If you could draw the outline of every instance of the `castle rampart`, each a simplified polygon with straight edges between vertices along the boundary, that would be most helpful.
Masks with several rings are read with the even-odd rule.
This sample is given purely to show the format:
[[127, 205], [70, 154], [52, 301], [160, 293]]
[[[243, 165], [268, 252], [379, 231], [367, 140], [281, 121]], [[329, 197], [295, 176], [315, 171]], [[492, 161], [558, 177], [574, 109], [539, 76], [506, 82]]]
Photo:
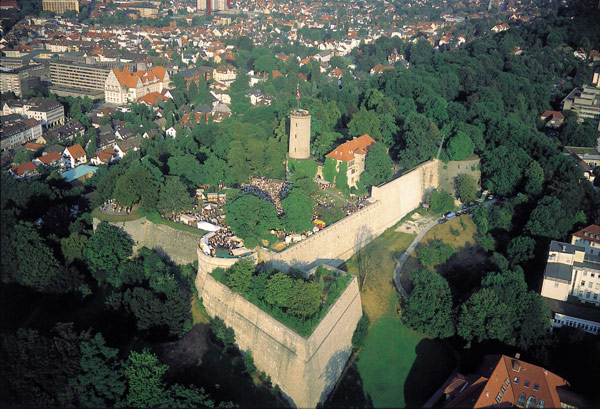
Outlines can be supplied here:
[[[318, 403], [324, 401], [336, 383], [351, 352], [351, 341], [355, 327], [362, 314], [362, 310], [357, 280], [354, 276], [347, 287], [313, 331], [306, 339], [222, 284], [218, 282], [208, 272], [199, 272], [196, 282], [198, 292], [209, 315], [219, 317], [235, 331], [237, 344], [242, 351], [251, 350], [257, 367], [272, 377], [273, 383], [278, 385], [294, 405], [303, 408], [315, 407]], [[338, 270], [342, 275], [347, 273]]]

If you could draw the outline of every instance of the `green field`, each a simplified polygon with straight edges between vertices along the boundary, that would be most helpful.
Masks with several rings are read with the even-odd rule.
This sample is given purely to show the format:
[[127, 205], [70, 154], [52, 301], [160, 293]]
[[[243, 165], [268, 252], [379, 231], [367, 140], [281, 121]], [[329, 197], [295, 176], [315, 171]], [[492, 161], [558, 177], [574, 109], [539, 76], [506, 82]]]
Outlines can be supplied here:
[[[360, 261], [360, 257], [371, 257], [366, 280], [361, 296], [364, 311], [371, 317], [371, 326], [364, 346], [359, 352], [356, 364], [359, 380], [353, 379], [354, 385], [361, 382], [364, 394], [372, 401], [374, 407], [390, 407], [421, 406], [445, 380], [455, 367], [456, 362], [451, 352], [442, 341], [431, 339], [403, 325], [396, 311], [399, 305], [397, 293], [392, 283], [392, 276], [397, 257], [409, 246], [415, 236], [396, 232], [390, 229], [359, 253], [348, 260], [343, 267], [354, 274], [358, 274]], [[344, 385], [351, 383], [342, 381], [332, 401], [343, 401], [343, 396], [349, 393]], [[354, 372], [349, 370], [345, 376], [357, 377]]]

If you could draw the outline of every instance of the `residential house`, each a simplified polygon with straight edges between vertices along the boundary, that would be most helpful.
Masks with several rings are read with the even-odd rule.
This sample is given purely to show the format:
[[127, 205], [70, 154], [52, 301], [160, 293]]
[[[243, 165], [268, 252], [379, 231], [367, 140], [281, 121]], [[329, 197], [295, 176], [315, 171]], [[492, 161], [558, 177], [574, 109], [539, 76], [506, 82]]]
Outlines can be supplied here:
[[56, 152], [52, 152], [41, 156], [33, 160], [33, 163], [40, 167], [42, 165], [47, 166], [60, 166], [64, 164], [63, 158], [60, 153]]
[[38, 174], [37, 167], [34, 163], [30, 161], [14, 167], [10, 169], [11, 174], [16, 178], [22, 179], [23, 178], [34, 176]]
[[152, 71], [142, 71], [130, 72], [126, 66], [121, 70], [118, 68], [113, 68], [106, 79], [105, 90], [105, 102], [115, 104], [126, 104], [130, 102], [134, 102], [151, 92], [156, 92], [161, 93], [163, 89], [167, 88], [170, 80], [169, 75], [164, 67], [160, 66], [156, 66]]
[[74, 120], [69, 122], [64, 125], [50, 130], [45, 133], [38, 138], [37, 138], [36, 142], [42, 144], [50, 144], [54, 143], [58, 141], [72, 140], [77, 137], [83, 135], [85, 132], [85, 128], [82, 123], [78, 120]]
[[570, 385], [568, 381], [542, 367], [520, 360], [520, 354], [516, 354], [514, 358], [504, 355], [488, 355], [484, 357], [481, 367], [476, 373], [467, 376], [457, 373], [444, 390], [446, 400], [443, 407], [448, 408], [475, 408], [498, 407], [545, 408], [573, 408], [588, 406], [583, 398], [570, 390]]
[[157, 104], [161, 100], [166, 102], [169, 98], [158, 92], [151, 92], [138, 99], [137, 103], [142, 103], [148, 106], [152, 106]]
[[559, 111], [550, 111], [546, 110], [540, 115], [540, 119], [545, 122], [545, 126], [553, 128], [557, 128], [561, 126], [565, 118], [563, 114]]
[[172, 137], [170, 138], [175, 139], [177, 134], [177, 132], [174, 127], [170, 127], [165, 131], [166, 135]]
[[510, 29], [510, 27], [507, 23], [503, 23], [495, 26], [491, 28], [491, 32], [492, 31], [495, 33], [497, 33], [505, 31]]
[[[546, 300], [554, 315], [554, 327], [560, 327], [564, 325], [578, 327], [590, 333], [597, 334], [600, 328], [600, 310], [588, 308], [585, 304], [600, 306], [600, 226], [590, 225], [572, 235], [571, 243], [552, 241], [549, 250], [547, 263], [543, 278], [541, 294]], [[568, 310], [569, 314], [564, 313]]]
[[325, 156], [336, 161], [336, 170], [343, 161], [347, 164], [347, 174], [348, 186], [352, 187], [356, 187], [356, 183], [360, 178], [361, 173], [365, 170], [365, 160], [370, 146], [376, 143], [369, 135], [365, 134], [358, 138], [355, 138], [340, 145]]
[[140, 149], [142, 138], [142, 136], [133, 136], [125, 140], [120, 140], [112, 147], [117, 154], [120, 159], [124, 157], [129, 151], [136, 151]]
[[386, 70], [393, 70], [394, 67], [390, 65], [388, 66], [383, 66], [382, 64], [378, 64], [373, 67], [372, 68], [369, 73], [370, 73], [371, 76], [376, 75], [380, 75]]
[[226, 81], [231, 81], [235, 80], [236, 76], [236, 70], [234, 66], [228, 65], [221, 65], [214, 69], [212, 74], [214, 79], [221, 82]]
[[89, 160], [92, 164], [97, 166], [101, 164], [108, 164], [113, 162], [119, 160], [119, 156], [113, 148], [109, 147], [95, 153], [93, 157]]
[[87, 156], [85, 151], [81, 145], [77, 144], [66, 148], [62, 155], [65, 160], [66, 166], [69, 168], [74, 168], [78, 165], [87, 163]]

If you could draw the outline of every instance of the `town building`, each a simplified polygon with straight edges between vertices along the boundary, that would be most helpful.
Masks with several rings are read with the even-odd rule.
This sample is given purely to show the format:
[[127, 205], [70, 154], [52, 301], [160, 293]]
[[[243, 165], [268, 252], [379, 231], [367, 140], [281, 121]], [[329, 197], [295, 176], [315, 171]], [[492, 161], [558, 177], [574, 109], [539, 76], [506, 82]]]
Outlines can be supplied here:
[[12, 68], [0, 67], [0, 93], [13, 92], [17, 97], [21, 98], [32, 90], [35, 86], [39, 84], [39, 78], [29, 76], [29, 66], [24, 66], [26, 67]]
[[596, 125], [600, 125], [600, 89], [589, 85], [584, 85], [583, 88], [574, 88], [561, 102], [563, 110], [575, 110], [580, 120], [589, 119]]
[[376, 143], [369, 135], [365, 134], [359, 137], [343, 143], [326, 155], [326, 158], [336, 161], [336, 170], [343, 161], [347, 164], [347, 178], [349, 187], [356, 187], [361, 175], [365, 168], [365, 162], [370, 146]]
[[126, 66], [121, 70], [118, 68], [113, 68], [110, 72], [106, 80], [105, 87], [105, 102], [113, 104], [125, 104], [136, 101], [147, 94], [152, 92], [156, 92], [160, 93], [167, 88], [170, 80], [169, 75], [164, 67], [158, 66], [151, 71], [144, 71], [142, 70], [131, 73]]
[[77, 137], [83, 135], [85, 132], [85, 128], [82, 123], [78, 120], [73, 120], [64, 125], [50, 130], [45, 133], [38, 138], [37, 137], [36, 143], [47, 145], [54, 143], [68, 140], [72, 140]]
[[41, 123], [35, 119], [27, 119], [17, 123], [5, 126], [0, 129], [1, 152], [4, 152], [10, 149], [14, 149], [30, 141], [35, 140], [42, 135], [42, 130]]
[[520, 353], [513, 358], [505, 355], [491, 355], [485, 356], [481, 367], [476, 373], [466, 376], [459, 373], [455, 376], [444, 390], [446, 400], [444, 408], [479, 408], [492, 407], [551, 408], [574, 408], [587, 406], [584, 399], [570, 390], [570, 385], [568, 381], [542, 367], [528, 363], [520, 359]]
[[597, 149], [588, 147], [576, 147], [566, 146], [562, 148], [564, 154], [570, 156], [575, 160], [576, 160], [579, 166], [583, 171], [584, 177], [593, 183], [595, 179], [594, 171], [597, 166], [600, 166], [600, 153]]
[[58, 102], [52, 99], [42, 98], [32, 98], [26, 101], [8, 100], [3, 105], [3, 115], [17, 114], [27, 118], [33, 118], [41, 122], [43, 126], [47, 128], [64, 123], [64, 107]]
[[61, 96], [83, 97], [88, 97], [92, 99], [99, 99], [104, 98], [106, 81], [111, 70], [107, 67], [81, 63], [64, 61], [50, 62], [50, 72], [51, 84], [50, 91]]
[[588, 332], [597, 334], [600, 327], [600, 311], [596, 308], [586, 308], [584, 304], [600, 306], [600, 226], [590, 225], [572, 235], [571, 243], [552, 241], [550, 245], [547, 263], [542, 284], [541, 295], [547, 299], [559, 301], [548, 303], [554, 314], [554, 327], [568, 325], [578, 327]]
[[78, 144], [74, 145], [66, 148], [65, 149], [62, 155], [65, 161], [67, 168], [74, 168], [78, 166], [87, 162], [87, 158], [86, 153], [82, 146]]
[[66, 11], [73, 10], [79, 13], [79, 0], [42, 0], [42, 7], [43, 11], [48, 11], [53, 12], [57, 14], [64, 14]]
[[18, 179], [34, 176], [39, 174], [37, 167], [33, 162], [29, 161], [18, 166], [16, 166], [10, 169], [12, 176]]
[[236, 70], [234, 66], [228, 65], [221, 65], [214, 69], [212, 75], [214, 80], [223, 82], [224, 81], [232, 81], [236, 79]]
[[196, 7], [198, 11], [203, 11], [207, 12], [214, 11], [221, 11], [230, 9], [230, 0], [196, 0]]

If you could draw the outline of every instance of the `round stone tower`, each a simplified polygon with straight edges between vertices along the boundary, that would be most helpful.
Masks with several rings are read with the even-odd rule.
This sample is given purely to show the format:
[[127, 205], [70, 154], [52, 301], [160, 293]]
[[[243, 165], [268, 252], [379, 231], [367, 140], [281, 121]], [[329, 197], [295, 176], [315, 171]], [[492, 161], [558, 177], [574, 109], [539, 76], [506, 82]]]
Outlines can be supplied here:
[[308, 159], [310, 156], [310, 140], [311, 118], [309, 111], [302, 109], [296, 109], [291, 112], [290, 117], [290, 121], [289, 154], [289, 158], [296, 159]]

